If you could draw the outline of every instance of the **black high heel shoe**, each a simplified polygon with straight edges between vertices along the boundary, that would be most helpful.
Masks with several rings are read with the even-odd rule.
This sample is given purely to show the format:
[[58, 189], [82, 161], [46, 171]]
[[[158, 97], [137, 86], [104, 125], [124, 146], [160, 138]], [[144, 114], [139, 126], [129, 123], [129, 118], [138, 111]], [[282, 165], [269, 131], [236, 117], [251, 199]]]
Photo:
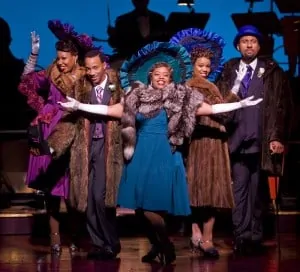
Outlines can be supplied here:
[[152, 246], [149, 252], [141, 258], [141, 261], [144, 263], [150, 263], [154, 261], [156, 257], [159, 257], [160, 252], [159, 248], [155, 245], [152, 245]]
[[176, 260], [176, 256], [174, 244], [170, 242], [163, 245], [162, 244], [162, 249], [159, 256], [160, 261], [162, 265], [166, 265], [165, 266], [170, 264]]

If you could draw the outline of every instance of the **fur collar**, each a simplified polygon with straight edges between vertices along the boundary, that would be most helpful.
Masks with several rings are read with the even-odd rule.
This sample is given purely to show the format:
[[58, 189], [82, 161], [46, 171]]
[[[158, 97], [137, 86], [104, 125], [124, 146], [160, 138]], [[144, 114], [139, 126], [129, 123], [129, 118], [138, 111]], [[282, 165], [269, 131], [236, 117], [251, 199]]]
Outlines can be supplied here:
[[57, 66], [54, 62], [47, 70], [47, 73], [52, 83], [64, 94], [68, 96], [74, 96], [74, 87], [76, 82], [81, 78], [85, 76], [85, 70], [83, 67], [77, 66], [74, 73], [71, 75], [70, 73], [66, 74], [62, 73], [58, 70]]
[[197, 90], [204, 95], [205, 101], [206, 101], [211, 104], [220, 103], [221, 100], [222, 102], [222, 97], [219, 90], [216, 85], [211, 82], [208, 80], [202, 77], [199, 77], [193, 76], [191, 79], [186, 82], [187, 85], [192, 88]]

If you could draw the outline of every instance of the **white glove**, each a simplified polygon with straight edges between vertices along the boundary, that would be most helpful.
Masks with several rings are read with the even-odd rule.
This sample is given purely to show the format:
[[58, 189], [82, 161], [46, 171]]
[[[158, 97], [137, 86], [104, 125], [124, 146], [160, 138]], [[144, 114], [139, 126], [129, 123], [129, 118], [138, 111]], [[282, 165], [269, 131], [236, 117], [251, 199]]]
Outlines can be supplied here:
[[235, 94], [237, 94], [239, 91], [241, 83], [246, 73], [246, 69], [242, 68], [240, 68], [238, 72], [238, 70], [236, 70], [236, 74], [237, 76], [234, 82], [234, 84], [231, 91]]
[[40, 38], [38, 34], [37, 35], [35, 31], [34, 31], [32, 32], [31, 33], [31, 39], [32, 47], [31, 51], [33, 54], [38, 55], [40, 46]]
[[64, 109], [68, 111], [75, 111], [79, 109], [79, 106], [80, 102], [73, 98], [67, 96], [66, 99], [67, 97], [68, 102], [64, 102], [58, 101], [57, 103]]
[[229, 103], [215, 104], [211, 106], [212, 110], [212, 114], [216, 114], [228, 112], [233, 111], [238, 109], [247, 107], [254, 106], [260, 103], [264, 99], [260, 98], [255, 100], [253, 100], [254, 96], [252, 96], [242, 100], [239, 102]]
[[81, 103], [75, 99], [67, 96], [66, 99], [67, 97], [68, 102], [56, 102], [64, 109], [70, 111], [74, 111], [79, 110], [90, 113], [96, 114], [103, 115], [107, 116], [108, 112], [108, 107], [107, 105], [91, 104], [85, 104]]
[[32, 33], [31, 31], [31, 40], [32, 44], [31, 53], [27, 61], [23, 71], [23, 75], [29, 74], [35, 70], [35, 67], [37, 62], [39, 50], [40, 45], [40, 41], [39, 34], [38, 36], [34, 30]]
[[257, 105], [258, 104], [263, 101], [263, 98], [260, 98], [253, 100], [254, 98], [254, 96], [250, 96], [250, 97], [244, 99], [239, 102], [241, 104], [241, 108], [243, 108]]

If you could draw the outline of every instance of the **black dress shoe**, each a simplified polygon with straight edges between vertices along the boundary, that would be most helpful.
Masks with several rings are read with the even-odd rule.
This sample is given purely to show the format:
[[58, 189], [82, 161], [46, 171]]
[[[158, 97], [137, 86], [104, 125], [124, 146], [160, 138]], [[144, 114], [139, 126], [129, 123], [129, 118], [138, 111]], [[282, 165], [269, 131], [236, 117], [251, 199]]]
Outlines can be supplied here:
[[89, 253], [88, 251], [87, 258], [89, 259], [93, 259], [100, 255], [101, 255], [104, 250], [104, 248], [97, 248], [99, 247], [95, 248], [97, 247], [93, 248]]
[[121, 244], [119, 243], [111, 247], [108, 246], [108, 248], [110, 248], [117, 256], [121, 251]]
[[246, 255], [248, 253], [249, 245], [249, 241], [248, 241], [245, 239], [237, 238], [234, 243], [234, 245], [233, 249], [236, 254], [241, 255]]
[[94, 248], [93, 250], [88, 253], [87, 257], [88, 259], [101, 260], [111, 260], [116, 258], [117, 254], [117, 253], [113, 251], [110, 247], [106, 246], [102, 248]]
[[266, 247], [263, 245], [261, 240], [256, 240], [258, 241], [254, 240], [256, 241], [251, 241], [250, 245], [251, 251], [252, 254], [254, 255], [258, 254], [258, 255], [262, 254], [266, 252]]

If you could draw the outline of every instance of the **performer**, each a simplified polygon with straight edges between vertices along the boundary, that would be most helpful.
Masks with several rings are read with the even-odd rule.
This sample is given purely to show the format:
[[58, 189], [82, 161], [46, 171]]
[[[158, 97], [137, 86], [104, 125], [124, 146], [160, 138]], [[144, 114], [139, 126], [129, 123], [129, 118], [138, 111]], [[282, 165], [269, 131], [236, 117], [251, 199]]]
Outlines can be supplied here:
[[224, 69], [217, 83], [222, 94], [226, 97], [233, 86], [237, 71], [244, 74], [240, 88], [235, 90], [239, 98], [243, 99], [254, 95], [255, 98], [263, 98], [263, 103], [251, 108], [236, 111], [228, 123], [229, 147], [231, 157], [235, 206], [233, 210], [233, 219], [235, 242], [235, 250], [242, 253], [248, 248], [260, 248], [263, 237], [262, 224], [262, 188], [258, 188], [263, 185], [261, 171], [265, 173], [274, 174], [274, 169], [279, 169], [272, 162], [273, 154], [282, 154], [287, 140], [289, 129], [289, 113], [291, 106], [291, 95], [288, 81], [283, 71], [274, 60], [258, 57], [262, 40], [262, 34], [253, 26], [247, 25], [240, 28], [233, 42], [234, 46], [240, 53], [242, 57], [232, 59], [225, 63]]
[[189, 215], [190, 211], [184, 165], [180, 153], [176, 151], [176, 147], [181, 146], [185, 137], [189, 137], [194, 128], [196, 115], [205, 115], [218, 113], [258, 104], [260, 100], [245, 99], [240, 103], [212, 105], [204, 104], [202, 94], [184, 85], [176, 83], [184, 83], [191, 75], [192, 67], [188, 53], [183, 47], [169, 43], [155, 42], [144, 47], [128, 61], [123, 64], [120, 74], [122, 87], [127, 91], [124, 103], [124, 114], [122, 104], [107, 107], [82, 104], [72, 98], [68, 98], [70, 102], [60, 104], [67, 109], [75, 109], [122, 118], [122, 130], [124, 149], [124, 155], [126, 162], [121, 180], [119, 189], [118, 204], [122, 207], [135, 209], [138, 216], [144, 219], [151, 226], [146, 233], [152, 245], [150, 252], [142, 258], [142, 262], [150, 262], [158, 256], [163, 264], [169, 264], [176, 259], [174, 248], [168, 237], [163, 216], [167, 213], [184, 216]]
[[[93, 47], [92, 41], [87, 35], [78, 35], [70, 24], [63, 24], [59, 21], [48, 21], [48, 27], [59, 40], [56, 44], [57, 55], [56, 59], [47, 70], [34, 72], [39, 50], [39, 36], [32, 32], [32, 51], [25, 68], [19, 88], [20, 92], [27, 97], [29, 105], [37, 112], [37, 116], [32, 122], [29, 128], [30, 154], [26, 183], [29, 187], [42, 190], [46, 193], [47, 210], [50, 217], [51, 253], [61, 253], [59, 230], [59, 211], [61, 198], [68, 200], [66, 204], [71, 216], [75, 214], [75, 209], [85, 211], [88, 181], [88, 169], [82, 168], [82, 172], [86, 171], [86, 175], [82, 174], [82, 179], [74, 179], [79, 165], [83, 165], [87, 148], [80, 148], [80, 144], [83, 138], [83, 131], [74, 138], [74, 133], [84, 127], [84, 118], [77, 116], [72, 119], [59, 108], [56, 101], [63, 101], [66, 95], [74, 97], [83, 102], [88, 102], [90, 93], [89, 85], [85, 77], [85, 69], [78, 64], [82, 58], [85, 51]], [[55, 142], [60, 142], [70, 147], [66, 153], [57, 160], [53, 160], [47, 144], [47, 138], [51, 146], [55, 146]], [[57, 124], [62, 119], [66, 120], [64, 130], [59, 129]], [[77, 248], [74, 243], [69, 247], [74, 252]], [[76, 223], [71, 220], [70, 227], [76, 227]], [[69, 175], [70, 169], [72, 182], [70, 188]], [[68, 130], [67, 134], [59, 133]], [[50, 137], [55, 132], [56, 137]]]
[[[90, 144], [89, 149], [89, 181], [88, 192], [87, 215], [87, 228], [91, 238], [93, 246], [92, 251], [88, 253], [88, 258], [105, 260], [115, 258], [121, 249], [115, 222], [116, 213], [114, 208], [110, 213], [106, 211], [106, 206], [116, 208], [116, 203], [117, 191], [121, 176], [123, 163], [122, 148], [121, 129], [120, 122], [115, 120], [106, 118], [102, 116], [90, 115], [86, 116], [89, 120], [89, 125], [85, 128], [90, 136], [89, 140]], [[86, 53], [84, 62], [87, 73], [87, 76], [92, 84], [90, 102], [91, 104], [100, 105], [111, 105], [120, 102], [122, 93], [116, 72], [108, 68], [107, 60], [104, 54], [98, 50], [92, 50]]]
[[[218, 251], [213, 244], [213, 230], [217, 209], [222, 208], [231, 209], [234, 205], [229, 154], [228, 149], [226, 130], [223, 123], [224, 116], [220, 115], [202, 116], [197, 118], [197, 124], [193, 133], [189, 141], [186, 164], [187, 177], [189, 190], [190, 202], [192, 209], [192, 214], [191, 218], [192, 226], [192, 236], [190, 242], [191, 249], [203, 252], [204, 256], [211, 257], [219, 257]], [[178, 32], [171, 38], [170, 42], [184, 46], [190, 54], [193, 66], [193, 77], [185, 83], [202, 94], [205, 102], [211, 105], [220, 103], [233, 101], [237, 99], [234, 92], [229, 92], [227, 97], [223, 98], [216, 86], [207, 79], [214, 81], [217, 76], [222, 70], [224, 39], [215, 33], [204, 31], [200, 29], [190, 28]], [[233, 89], [238, 89], [240, 85], [241, 81], [237, 80]], [[203, 232], [199, 226], [199, 222], [203, 223]]]

